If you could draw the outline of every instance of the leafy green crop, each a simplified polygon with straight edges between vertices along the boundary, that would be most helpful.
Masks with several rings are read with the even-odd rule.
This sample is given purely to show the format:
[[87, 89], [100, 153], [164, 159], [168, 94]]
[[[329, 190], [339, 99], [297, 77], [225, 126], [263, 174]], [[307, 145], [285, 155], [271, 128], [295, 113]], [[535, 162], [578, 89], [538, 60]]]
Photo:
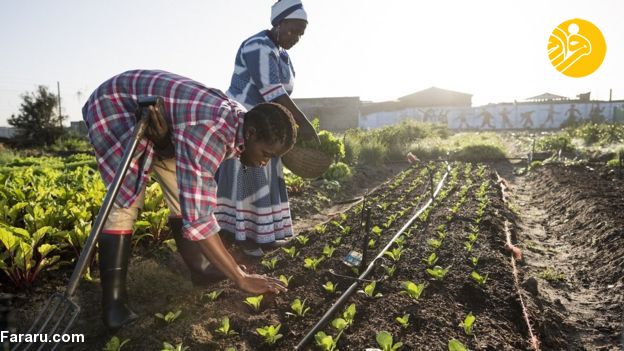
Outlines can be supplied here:
[[259, 296], [255, 296], [247, 297], [244, 301], [244, 303], [248, 305], [255, 311], [259, 311], [261, 304], [262, 299], [263, 301], [263, 295], [257, 295]]
[[406, 294], [411, 298], [416, 301], [419, 299], [427, 284], [423, 283], [417, 284], [413, 282], [409, 281], [405, 281], [404, 283], [403, 281], [404, 290], [400, 293]]
[[337, 286], [337, 285], [330, 281], [329, 281], [322, 285], [322, 286], [326, 292], [331, 293], [335, 293]]
[[311, 309], [305, 305], [305, 300], [302, 301], [298, 298], [296, 298], [291, 305], [291, 309], [294, 313], [287, 312], [287, 314], [294, 315], [300, 317], [302, 317]]
[[121, 351], [122, 347], [131, 340], [129, 339], [124, 339], [122, 342], [117, 336], [113, 336], [105, 345], [102, 349], [102, 351]]
[[410, 315], [408, 314], [406, 314], [401, 317], [396, 317], [395, 319], [398, 324], [403, 328], [405, 329], [406, 328], [409, 326], [409, 319]]
[[237, 333], [233, 330], [230, 328], [230, 324], [229, 317], [225, 316], [222, 320], [220, 326], [214, 331], [219, 334], [228, 337], [226, 336], [236, 335]]
[[304, 261], [304, 267], [312, 270], [315, 271], [320, 263], [321, 262], [325, 259], [323, 258], [325, 257], [321, 256], [317, 258], [305, 258]]
[[397, 350], [403, 346], [402, 342], [393, 343], [393, 339], [391, 334], [385, 331], [382, 331], [378, 333], [376, 337], [376, 341], [383, 351], [393, 351]]
[[170, 311], [163, 315], [162, 313], [156, 313], [155, 316], [156, 317], [162, 320], [168, 324], [169, 324], [175, 321], [180, 315], [182, 311], [180, 310], [179, 310], [175, 312]]
[[464, 320], [460, 325], [463, 328], [466, 335], [471, 336], [472, 334], [473, 326], [476, 320], [476, 318], [470, 311], [466, 316]]
[[448, 272], [450, 266], [446, 268], [446, 269], [439, 266], [436, 266], [431, 269], [426, 269], [427, 274], [431, 275], [430, 276], [436, 280], [442, 280]]
[[477, 271], [472, 271], [470, 277], [474, 280], [481, 286], [483, 286], [486, 284], [488, 277], [489, 273], [484, 276], [480, 275]]
[[260, 328], [255, 329], [259, 335], [264, 338], [264, 342], [269, 345], [272, 345], [276, 343], [279, 339], [283, 337], [283, 335], [278, 333], [280, 329], [281, 325], [282, 324], [279, 324], [275, 325], [271, 325]]
[[368, 284], [364, 286], [364, 289], [359, 291], [361, 293], [370, 298], [378, 298], [384, 296], [380, 293], [375, 293], [376, 283], [377, 282], [373, 281]]

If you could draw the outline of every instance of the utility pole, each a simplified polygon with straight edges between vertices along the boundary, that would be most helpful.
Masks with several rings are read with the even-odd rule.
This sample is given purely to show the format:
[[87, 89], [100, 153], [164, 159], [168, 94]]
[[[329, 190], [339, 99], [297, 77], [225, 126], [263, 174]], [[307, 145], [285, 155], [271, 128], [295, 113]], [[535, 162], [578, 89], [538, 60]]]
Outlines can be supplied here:
[[609, 100], [610, 103], [612, 100], [612, 89], [610, 89]]
[[61, 104], [60, 89], [60, 83], [61, 82], [57, 81], [57, 91], [58, 107], [59, 125], [59, 126], [61, 129], [63, 128], [62, 123]]

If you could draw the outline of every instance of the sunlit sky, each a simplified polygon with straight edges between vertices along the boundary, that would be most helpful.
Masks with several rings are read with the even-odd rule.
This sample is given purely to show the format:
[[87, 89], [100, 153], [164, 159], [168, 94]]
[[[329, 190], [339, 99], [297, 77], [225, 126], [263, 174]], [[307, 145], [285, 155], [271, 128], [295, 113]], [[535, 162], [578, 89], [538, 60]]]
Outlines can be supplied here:
[[[304, 5], [309, 17], [309, 25], [301, 41], [289, 51], [297, 73], [293, 98], [358, 96], [363, 100], [380, 101], [394, 99], [432, 86], [473, 94], [473, 105], [519, 100], [546, 92], [572, 97], [590, 90], [594, 99], [608, 99], [611, 88], [615, 99], [624, 99], [624, 0], [569, 1], [473, 1], [457, 0], [435, 1], [395, 0], [306, 0]], [[60, 81], [63, 112], [73, 120], [81, 120], [80, 108], [90, 93], [103, 81], [128, 69], [143, 68], [162, 69], [186, 76], [225, 91], [228, 87], [236, 51], [242, 40], [270, 26], [270, 10], [273, 0], [185, 0], [175, 1], [153, 0], [95, 0], [21, 1], [2, 1], [0, 20], [0, 126], [7, 126], [6, 118], [18, 112], [22, 93], [35, 90], [38, 85], [46, 85], [56, 93], [56, 82]], [[595, 24], [605, 36], [608, 51], [602, 65], [595, 73], [583, 78], [569, 78], [556, 71], [547, 59], [548, 36], [557, 25], [571, 18], [582, 18]]]

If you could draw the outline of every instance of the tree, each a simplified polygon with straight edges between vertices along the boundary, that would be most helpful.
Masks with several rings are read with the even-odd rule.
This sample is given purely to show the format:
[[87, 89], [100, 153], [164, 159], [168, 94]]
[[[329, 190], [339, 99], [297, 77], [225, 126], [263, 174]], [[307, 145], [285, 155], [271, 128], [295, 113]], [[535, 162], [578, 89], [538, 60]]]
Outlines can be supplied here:
[[59, 137], [63, 134], [62, 122], [67, 117], [58, 114], [56, 109], [57, 105], [57, 100], [55, 95], [49, 91], [47, 87], [43, 86], [39, 86], [35, 92], [25, 93], [22, 96], [23, 101], [20, 107], [20, 112], [17, 116], [13, 115], [8, 119], [8, 123], [17, 129], [17, 137], [25, 140], [34, 144], [51, 144]]

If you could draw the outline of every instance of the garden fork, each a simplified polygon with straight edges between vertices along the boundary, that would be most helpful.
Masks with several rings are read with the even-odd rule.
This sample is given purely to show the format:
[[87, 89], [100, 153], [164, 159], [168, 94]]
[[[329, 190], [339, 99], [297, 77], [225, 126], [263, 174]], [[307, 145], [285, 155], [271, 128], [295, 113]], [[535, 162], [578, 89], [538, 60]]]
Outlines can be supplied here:
[[99, 236], [104, 226], [136, 149], [144, 135], [150, 121], [149, 106], [162, 107], [162, 97], [138, 97], [137, 123], [134, 129], [132, 138], [126, 146], [122, 159], [114, 178], [108, 189], [100, 210], [82, 250], [76, 265], [64, 293], [55, 293], [49, 298], [26, 334], [31, 336], [31, 342], [21, 342], [13, 346], [11, 351], [44, 350], [55, 350], [62, 340], [56, 342], [52, 340], [54, 334], [66, 334], [75, 321], [80, 311], [80, 306], [74, 302], [72, 298], [92, 256]]

